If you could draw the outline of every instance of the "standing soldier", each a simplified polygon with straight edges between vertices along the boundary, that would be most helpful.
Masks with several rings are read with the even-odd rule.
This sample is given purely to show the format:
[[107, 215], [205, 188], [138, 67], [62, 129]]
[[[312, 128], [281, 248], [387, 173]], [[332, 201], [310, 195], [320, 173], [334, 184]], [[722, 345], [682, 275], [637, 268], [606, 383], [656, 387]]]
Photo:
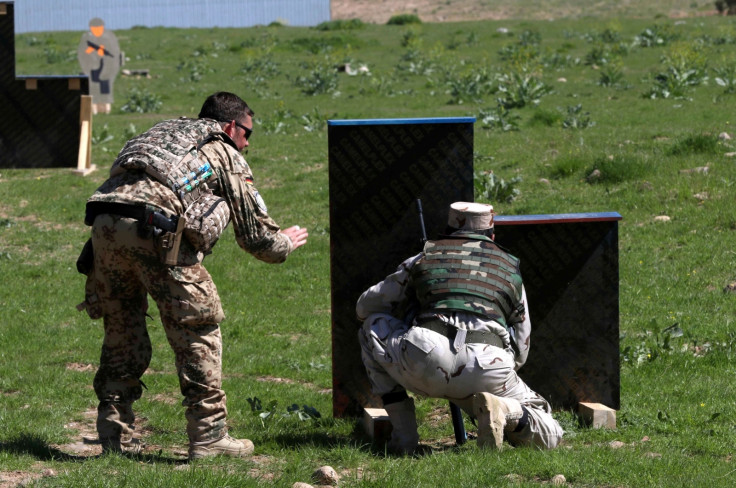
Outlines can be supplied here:
[[254, 451], [252, 441], [232, 439], [226, 432], [226, 396], [222, 388], [222, 343], [219, 325], [225, 318], [214, 282], [202, 263], [229, 222], [233, 221], [235, 238], [243, 249], [264, 262], [279, 263], [307, 241], [307, 230], [296, 226], [281, 230], [268, 214], [266, 205], [256, 188], [251, 170], [241, 154], [253, 132], [253, 112], [241, 98], [225, 91], [207, 97], [197, 119], [182, 118], [160, 122], [144, 133], [128, 141], [113, 164], [110, 176], [87, 202], [85, 223], [92, 226], [92, 238], [84, 248], [94, 255], [83, 252], [77, 267], [87, 274], [86, 297], [81, 306], [93, 319], [103, 317], [104, 337], [99, 368], [94, 379], [94, 389], [99, 400], [97, 429], [104, 451], [119, 451], [135, 448], [133, 402], [141, 398], [143, 383], [141, 379], [151, 360], [152, 349], [146, 326], [147, 294], [156, 301], [167, 338], [175, 353], [176, 367], [186, 413], [190, 460], [220, 454], [241, 457]]
[[447, 234], [426, 243], [423, 252], [404, 261], [395, 272], [363, 293], [357, 303], [356, 312], [363, 325], [359, 332], [362, 356], [374, 394], [381, 397], [393, 428], [388, 448], [393, 452], [412, 454], [419, 445], [414, 403], [405, 390], [410, 390], [424, 396], [449, 399], [478, 421], [478, 446], [500, 448], [505, 437], [513, 446], [532, 445], [541, 448], [555, 448], [564, 432], [551, 415], [551, 408], [547, 401], [529, 388], [515, 372], [525, 363], [529, 352], [531, 325], [526, 306], [526, 295], [519, 269], [519, 261], [494, 242], [493, 206], [485, 204], [457, 202], [450, 206]]
[[78, 49], [78, 59], [82, 70], [89, 78], [90, 93], [93, 98], [93, 113], [101, 112], [109, 113], [113, 102], [113, 84], [123, 62], [117, 39], [113, 32], [105, 29], [104, 22], [99, 18], [93, 18], [89, 24], [90, 31], [83, 34]]

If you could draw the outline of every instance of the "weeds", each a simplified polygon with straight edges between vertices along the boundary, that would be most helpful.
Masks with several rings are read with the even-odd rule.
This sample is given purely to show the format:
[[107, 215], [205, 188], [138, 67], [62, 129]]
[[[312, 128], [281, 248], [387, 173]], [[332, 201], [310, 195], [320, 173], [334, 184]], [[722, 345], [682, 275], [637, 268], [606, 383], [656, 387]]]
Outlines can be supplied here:
[[705, 154], [714, 155], [720, 152], [719, 140], [717, 136], [709, 134], [696, 134], [687, 136], [678, 140], [667, 152], [671, 156], [681, 156], [697, 154]]
[[714, 81], [720, 86], [724, 88], [724, 94], [732, 94], [736, 93], [736, 62], [732, 62], [719, 66], [713, 67], [712, 70], [714, 74]]
[[157, 112], [161, 110], [163, 103], [160, 96], [149, 92], [146, 90], [132, 89], [129, 94], [127, 101], [122, 105], [120, 110], [123, 112], [132, 113], [144, 113]]
[[312, 96], [323, 94], [337, 94], [338, 84], [338, 77], [337, 72], [331, 65], [321, 64], [312, 68], [308, 75], [304, 76], [300, 76], [295, 79], [295, 84], [304, 94]]
[[498, 105], [492, 109], [481, 109], [478, 118], [483, 128], [490, 129], [499, 129], [505, 132], [519, 130], [518, 123], [520, 116], [517, 114], [512, 112], [500, 105]]
[[468, 101], [480, 101], [484, 96], [495, 93], [498, 89], [495, 76], [485, 68], [478, 68], [466, 73], [459, 75], [449, 72], [445, 74], [447, 89], [447, 93], [452, 97], [448, 103], [453, 104], [462, 104]]
[[387, 25], [400, 25], [421, 24], [422, 22], [418, 16], [414, 14], [401, 14], [392, 16], [387, 22]]
[[566, 109], [567, 114], [562, 123], [563, 128], [568, 129], [584, 129], [595, 126], [595, 122], [591, 121], [588, 112], [582, 112], [582, 104], [578, 104], [574, 106], [568, 106]]
[[474, 180], [475, 196], [476, 200], [483, 200], [494, 203], [499, 202], [509, 203], [516, 199], [521, 193], [517, 186], [522, 180], [522, 176], [516, 176], [507, 181], [498, 177], [491, 171], [474, 172]]
[[538, 105], [542, 97], [552, 92], [552, 88], [532, 74], [515, 72], [515, 73], [502, 75], [499, 79], [498, 90], [502, 95], [498, 100], [499, 104], [508, 109], [517, 108], [521, 108], [527, 105]]

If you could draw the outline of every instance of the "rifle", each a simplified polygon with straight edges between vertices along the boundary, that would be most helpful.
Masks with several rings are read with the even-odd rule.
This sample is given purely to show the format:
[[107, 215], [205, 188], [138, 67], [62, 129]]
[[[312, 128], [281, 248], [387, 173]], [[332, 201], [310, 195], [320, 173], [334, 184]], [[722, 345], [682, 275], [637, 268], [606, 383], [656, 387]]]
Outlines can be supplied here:
[[[461, 445], [465, 443], [467, 439], [467, 435], [465, 430], [462, 411], [457, 405], [452, 402], [449, 402], [454, 432], [457, 445]], [[421, 199], [417, 198], [416, 202], [421, 231], [421, 238], [422, 248], [427, 241], [427, 237], [422, 208]]]
[[[88, 40], [87, 43], [88, 47], [91, 47], [96, 51], [100, 49], [99, 45]], [[103, 49], [105, 57], [106, 56], [113, 57], [115, 56], [106, 49]]]

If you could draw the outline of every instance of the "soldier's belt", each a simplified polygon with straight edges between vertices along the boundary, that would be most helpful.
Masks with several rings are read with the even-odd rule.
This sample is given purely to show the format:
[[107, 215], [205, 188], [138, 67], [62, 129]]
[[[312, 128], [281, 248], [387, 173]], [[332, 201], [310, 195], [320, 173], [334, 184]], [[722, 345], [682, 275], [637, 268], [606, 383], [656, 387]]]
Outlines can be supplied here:
[[[437, 319], [417, 319], [415, 326], [434, 331], [448, 338], [453, 343], [458, 332], [458, 328], [443, 322]], [[504, 345], [501, 337], [494, 333], [489, 331], [471, 330], [466, 330], [465, 344], [479, 343], [492, 345], [503, 349]]]
[[160, 229], [167, 232], [171, 232], [175, 233], [177, 231], [178, 217], [167, 217], [161, 213], [153, 211], [143, 206], [109, 202], [87, 202], [86, 207], [85, 224], [91, 226], [98, 215], [109, 214], [138, 220], [142, 224]]

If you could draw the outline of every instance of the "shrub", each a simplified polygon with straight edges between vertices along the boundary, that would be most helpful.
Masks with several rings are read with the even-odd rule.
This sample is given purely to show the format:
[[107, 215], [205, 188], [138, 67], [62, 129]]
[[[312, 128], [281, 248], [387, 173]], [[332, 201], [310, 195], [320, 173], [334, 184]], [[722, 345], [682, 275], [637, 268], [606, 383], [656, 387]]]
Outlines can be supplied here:
[[121, 106], [121, 111], [131, 113], [144, 113], [157, 112], [161, 109], [162, 105], [161, 97], [146, 90], [133, 89], [129, 94], [126, 103]]
[[387, 25], [399, 25], [420, 24], [422, 23], [421, 19], [415, 14], [400, 14], [392, 16], [387, 22]]
[[317, 30], [323, 31], [346, 30], [350, 30], [361, 29], [365, 27], [365, 25], [362, 20], [358, 19], [339, 19], [335, 20], [323, 22], [314, 27]]
[[337, 71], [330, 66], [324, 65], [320, 65], [313, 68], [311, 72], [306, 76], [300, 76], [295, 80], [295, 84], [301, 89], [304, 94], [311, 95], [315, 95], [329, 93], [337, 93], [338, 81]]
[[517, 176], [508, 181], [498, 177], [492, 171], [474, 172], [474, 180], [475, 196], [476, 200], [485, 200], [491, 202], [504, 202], [508, 203], [514, 200], [520, 194], [520, 190], [516, 187], [522, 180], [521, 176]]
[[483, 128], [494, 129], [500, 129], [505, 132], [519, 130], [517, 122], [520, 118], [518, 114], [510, 112], [509, 110], [498, 104], [494, 109], [481, 109], [478, 118], [481, 123]]
[[591, 127], [595, 125], [595, 122], [591, 121], [589, 116], [589, 112], [582, 112], [582, 103], [577, 105], [567, 107], [567, 115], [562, 124], [564, 129], [582, 129]]
[[717, 154], [719, 151], [719, 141], [717, 136], [709, 134], [698, 134], [687, 136], [676, 141], [674, 145], [669, 149], [668, 154], [674, 156], [698, 154]]
[[617, 157], [601, 156], [595, 160], [592, 166], [587, 169], [587, 175], [598, 169], [600, 173], [597, 178], [588, 180], [592, 183], [615, 183], [640, 178], [649, 173], [651, 166], [631, 156], [623, 156]]
[[499, 81], [499, 85], [498, 90], [504, 95], [497, 100], [503, 107], [508, 109], [515, 108], [521, 108], [527, 105], [538, 105], [540, 101], [541, 97], [552, 92], [552, 88], [533, 75], [528, 73], [510, 73], [502, 76]]

